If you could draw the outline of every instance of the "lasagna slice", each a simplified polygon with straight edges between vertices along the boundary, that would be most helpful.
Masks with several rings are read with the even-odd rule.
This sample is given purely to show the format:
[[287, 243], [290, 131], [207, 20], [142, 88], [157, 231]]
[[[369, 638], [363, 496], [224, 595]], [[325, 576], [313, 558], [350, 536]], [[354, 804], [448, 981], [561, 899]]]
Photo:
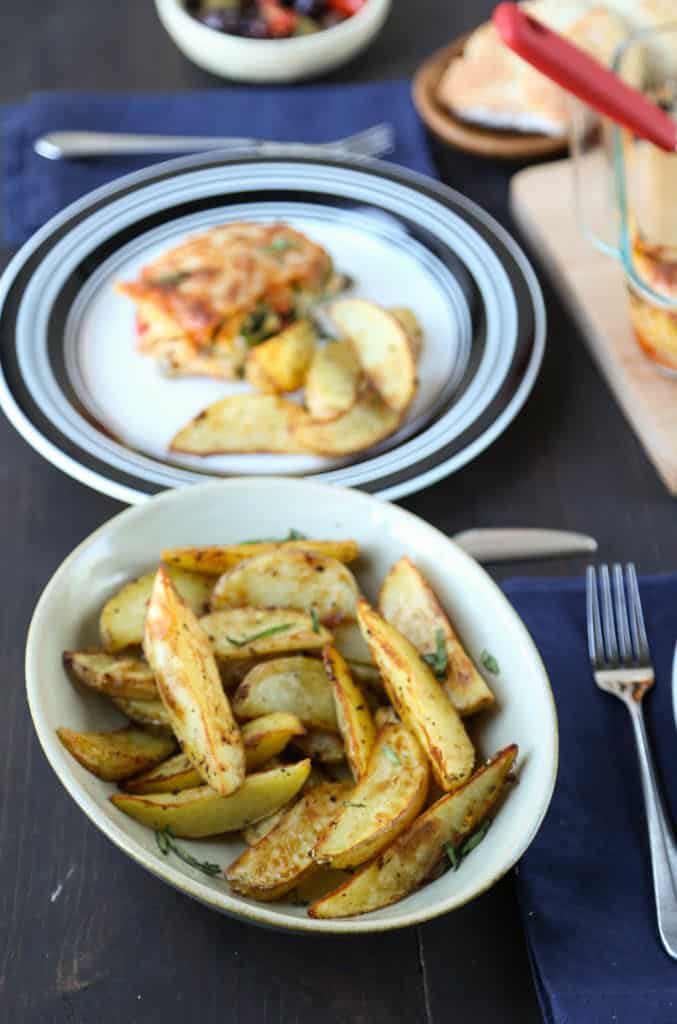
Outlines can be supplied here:
[[179, 375], [200, 375], [228, 379], [241, 377], [248, 347], [281, 330], [332, 286], [333, 276], [331, 258], [325, 249], [284, 223], [264, 224], [241, 222], [220, 226], [191, 238], [145, 266], [135, 281], [122, 283], [118, 288], [136, 303], [138, 350], [156, 359], [167, 373]]

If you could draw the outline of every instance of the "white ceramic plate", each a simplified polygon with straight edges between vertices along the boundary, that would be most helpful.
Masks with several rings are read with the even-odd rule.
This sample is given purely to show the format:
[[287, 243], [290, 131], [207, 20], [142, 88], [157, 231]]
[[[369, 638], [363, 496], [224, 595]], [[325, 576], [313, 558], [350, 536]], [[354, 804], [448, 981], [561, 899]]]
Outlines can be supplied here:
[[[394, 499], [428, 485], [459, 468], [492, 443], [519, 411], [536, 379], [544, 350], [545, 320], [541, 295], [532, 268], [512, 238], [479, 208], [457, 194], [425, 178], [375, 162], [332, 160], [283, 148], [263, 157], [244, 150], [240, 155], [205, 154], [158, 165], [99, 190], [60, 213], [21, 250], [0, 281], [0, 404], [24, 437], [52, 462], [78, 479], [122, 501], [133, 503], [164, 489], [230, 475], [308, 475]], [[176, 429], [208, 403], [245, 385], [204, 380], [163, 378], [155, 364], [135, 350], [132, 303], [114, 291], [115, 280], [130, 278], [145, 261], [190, 234], [236, 219], [274, 220], [282, 218], [326, 244], [339, 267], [356, 276], [358, 293], [389, 305], [409, 303], [424, 324], [425, 342], [419, 367], [420, 392], [400, 430], [383, 444], [339, 462], [314, 456], [242, 455], [200, 458], [170, 454], [167, 445]]]
[[[180, 890], [217, 910], [257, 923], [293, 930], [353, 933], [388, 930], [424, 921], [460, 906], [484, 891], [515, 864], [533, 838], [549, 805], [556, 776], [558, 743], [556, 713], [545, 669], [529, 635], [508, 602], [483, 569], [440, 532], [404, 510], [360, 493], [306, 481], [254, 479], [216, 482], [166, 493], [116, 516], [84, 541], [58, 569], [39, 600], [29, 631], [26, 662], [27, 690], [32, 718], [45, 753], [64, 786], [95, 825], [133, 859]], [[471, 654], [477, 659], [488, 648], [500, 664], [500, 674], [491, 680], [498, 699], [498, 709], [478, 720], [477, 737], [483, 758], [512, 742], [519, 743], [520, 779], [498, 814], [487, 837], [461, 865], [394, 906], [356, 918], [334, 921], [311, 920], [303, 907], [287, 903], [259, 904], [230, 893], [225, 881], [209, 879], [178, 861], [159, 854], [153, 834], [118, 811], [107, 799], [115, 789], [86, 772], [63, 748], [54, 733], [59, 724], [81, 730], [111, 729], [123, 723], [104, 698], [76, 687], [64, 673], [61, 652], [97, 642], [97, 620], [100, 607], [123, 581], [156, 565], [162, 547], [236, 541], [257, 536], [285, 535], [291, 527], [321, 538], [355, 537], [364, 551], [356, 572], [364, 591], [373, 601], [388, 567], [405, 552], [412, 557], [425, 573], [452, 616]], [[243, 849], [239, 839], [227, 838], [184, 843], [195, 856], [227, 865]]]

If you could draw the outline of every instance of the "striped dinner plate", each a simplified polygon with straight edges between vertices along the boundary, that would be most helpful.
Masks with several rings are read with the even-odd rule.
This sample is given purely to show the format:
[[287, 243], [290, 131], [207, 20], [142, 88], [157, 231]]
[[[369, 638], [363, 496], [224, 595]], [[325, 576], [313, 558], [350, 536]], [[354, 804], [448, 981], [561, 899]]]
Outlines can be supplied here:
[[[457, 470], [487, 448], [515, 417], [535, 383], [545, 347], [545, 316], [542, 296], [532, 267], [512, 237], [480, 208], [461, 195], [425, 177], [386, 164], [320, 156], [282, 147], [263, 156], [251, 151], [185, 157], [130, 175], [81, 199], [56, 216], [19, 251], [0, 282], [0, 405], [23, 437], [49, 461], [85, 484], [130, 504], [163, 490], [213, 478], [237, 476], [310, 476], [392, 499], [412, 493]], [[355, 278], [353, 293], [388, 306], [411, 306], [423, 326], [424, 343], [418, 366], [419, 391], [398, 431], [378, 446], [340, 460], [311, 455], [243, 454], [200, 457], [169, 452], [169, 442], [180, 426], [214, 400], [247, 389], [245, 383], [163, 377], [154, 362], [136, 351], [133, 304], [115, 288], [116, 281], [132, 279], [144, 264], [187, 237], [220, 224], [241, 221], [285, 221], [327, 248], [336, 267]]]

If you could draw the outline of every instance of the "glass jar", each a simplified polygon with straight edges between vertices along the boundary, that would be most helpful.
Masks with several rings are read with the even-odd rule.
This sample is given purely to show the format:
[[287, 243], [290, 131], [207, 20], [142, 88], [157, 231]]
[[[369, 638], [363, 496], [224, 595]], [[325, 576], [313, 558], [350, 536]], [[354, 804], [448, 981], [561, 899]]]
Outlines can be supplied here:
[[[601, 117], [575, 100], [572, 121], [572, 151], [578, 219], [583, 231], [597, 248], [620, 262], [625, 274], [629, 300], [629, 317], [639, 345], [660, 371], [677, 377], [677, 153], [668, 153]], [[632, 34], [619, 48], [613, 64], [614, 71], [677, 118], [677, 23]], [[604, 178], [603, 198], [600, 202], [599, 176]]]

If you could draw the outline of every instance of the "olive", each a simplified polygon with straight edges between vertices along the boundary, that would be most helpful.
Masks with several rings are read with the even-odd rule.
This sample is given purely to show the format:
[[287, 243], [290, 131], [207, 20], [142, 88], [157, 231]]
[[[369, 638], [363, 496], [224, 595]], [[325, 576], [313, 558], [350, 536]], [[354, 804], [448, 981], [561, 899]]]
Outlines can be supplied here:
[[326, 7], [325, 0], [294, 0], [293, 6], [296, 12], [301, 15], [309, 17], [318, 18], [324, 14]]
[[237, 31], [238, 24], [240, 20], [239, 13], [235, 10], [224, 10], [222, 11], [211, 11], [197, 14], [197, 18], [201, 23], [210, 28], [219, 32], [230, 33]]

